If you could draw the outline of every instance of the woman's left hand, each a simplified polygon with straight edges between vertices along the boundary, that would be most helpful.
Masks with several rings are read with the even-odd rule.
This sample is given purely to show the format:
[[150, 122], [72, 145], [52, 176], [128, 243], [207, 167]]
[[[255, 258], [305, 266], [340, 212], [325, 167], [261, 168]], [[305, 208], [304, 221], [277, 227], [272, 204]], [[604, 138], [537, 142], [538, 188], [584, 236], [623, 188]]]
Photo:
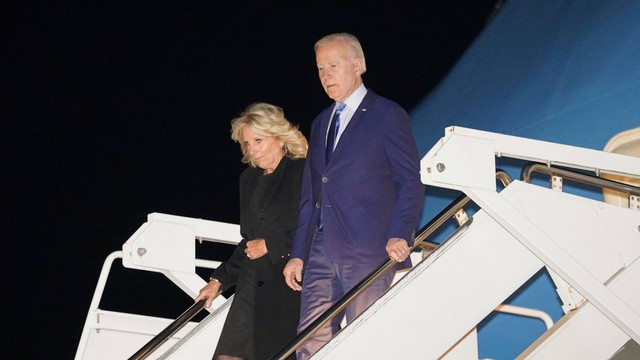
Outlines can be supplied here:
[[248, 241], [247, 240], [245, 252], [247, 256], [250, 260], [254, 260], [259, 258], [263, 256], [268, 252], [265, 239], [261, 238], [252, 240]]

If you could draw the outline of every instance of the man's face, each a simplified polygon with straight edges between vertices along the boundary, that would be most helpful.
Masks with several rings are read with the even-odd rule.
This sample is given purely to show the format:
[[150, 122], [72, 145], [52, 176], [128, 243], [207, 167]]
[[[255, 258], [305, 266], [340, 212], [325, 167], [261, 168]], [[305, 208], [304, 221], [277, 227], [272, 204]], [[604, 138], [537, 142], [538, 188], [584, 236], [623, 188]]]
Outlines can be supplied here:
[[336, 40], [319, 46], [316, 51], [316, 59], [319, 77], [322, 85], [325, 91], [330, 98], [337, 102], [343, 102], [358, 88], [361, 83], [361, 76], [362, 62], [353, 55], [344, 41], [340, 40]]

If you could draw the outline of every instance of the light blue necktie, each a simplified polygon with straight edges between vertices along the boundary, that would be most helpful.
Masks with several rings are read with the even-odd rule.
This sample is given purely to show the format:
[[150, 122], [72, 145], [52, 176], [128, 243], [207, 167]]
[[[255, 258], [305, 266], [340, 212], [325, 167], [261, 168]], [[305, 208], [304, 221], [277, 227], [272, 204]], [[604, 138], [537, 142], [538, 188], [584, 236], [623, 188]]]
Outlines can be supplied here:
[[340, 125], [340, 114], [342, 110], [346, 107], [346, 103], [338, 103], [337, 107], [334, 114], [333, 119], [330, 126], [327, 139], [326, 152], [326, 160], [328, 164], [332, 156], [335, 147], [336, 139]]

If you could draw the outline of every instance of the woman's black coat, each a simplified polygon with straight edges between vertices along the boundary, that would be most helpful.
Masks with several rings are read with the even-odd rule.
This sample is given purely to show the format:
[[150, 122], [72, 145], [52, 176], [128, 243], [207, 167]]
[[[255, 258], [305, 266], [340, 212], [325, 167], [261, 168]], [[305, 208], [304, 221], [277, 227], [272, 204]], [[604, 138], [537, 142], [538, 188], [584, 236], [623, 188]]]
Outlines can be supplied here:
[[[247, 168], [240, 176], [240, 230], [243, 238], [228, 261], [220, 266], [212, 275], [221, 282], [224, 291], [237, 283], [236, 293], [244, 284], [243, 277], [247, 276], [248, 272], [253, 272], [255, 279], [254, 324], [254, 349], [255, 359], [267, 359], [276, 353], [294, 337], [299, 319], [300, 293], [292, 290], [286, 285], [282, 272], [289, 259], [292, 240], [297, 226], [300, 191], [304, 163], [304, 159], [294, 160], [284, 157], [271, 175], [277, 177], [266, 190], [266, 201], [259, 212], [258, 219], [249, 219], [248, 207], [258, 177], [263, 176], [260, 168]], [[268, 251], [266, 255], [254, 260], [249, 260], [244, 252], [246, 241], [264, 237]]]

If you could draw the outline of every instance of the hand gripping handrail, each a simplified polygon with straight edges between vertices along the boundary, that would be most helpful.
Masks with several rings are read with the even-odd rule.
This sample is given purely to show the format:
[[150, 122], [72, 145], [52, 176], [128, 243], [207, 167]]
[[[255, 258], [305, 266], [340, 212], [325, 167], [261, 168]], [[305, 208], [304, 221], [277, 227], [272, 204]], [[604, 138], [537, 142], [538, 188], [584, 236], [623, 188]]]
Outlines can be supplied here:
[[179, 330], [204, 308], [206, 303], [206, 299], [202, 299], [192, 305], [181, 315], [134, 354], [128, 360], [140, 360], [144, 359], [163, 344], [170, 337]]
[[[330, 320], [343, 310], [359, 295], [389, 270], [398, 263], [394, 260], [389, 258], [370, 273], [349, 291], [340, 299], [303, 330], [294, 338], [270, 360], [284, 360], [305, 342], [318, 330]], [[457, 198], [420, 230], [416, 236], [411, 250], [420, 245], [423, 241], [448, 220], [462, 207], [471, 199], [463, 194]], [[468, 221], [464, 226], [469, 224], [472, 221]]]

